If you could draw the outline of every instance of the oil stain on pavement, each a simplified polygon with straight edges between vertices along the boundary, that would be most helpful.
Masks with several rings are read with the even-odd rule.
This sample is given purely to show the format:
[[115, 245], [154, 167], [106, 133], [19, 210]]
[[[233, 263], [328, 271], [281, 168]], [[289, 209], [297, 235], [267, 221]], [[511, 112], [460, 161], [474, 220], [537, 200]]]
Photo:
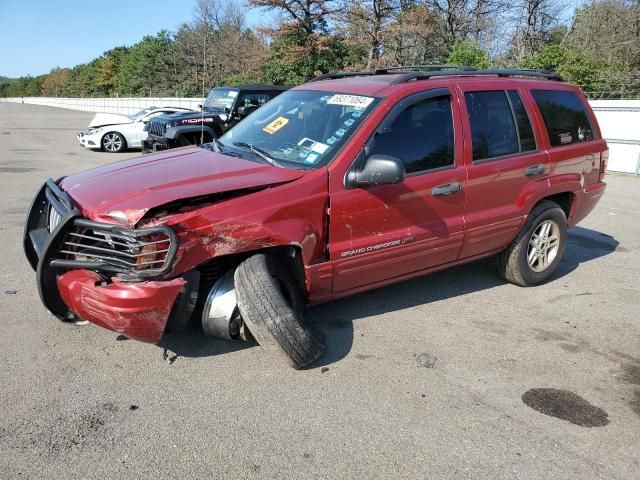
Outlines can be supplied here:
[[565, 420], [577, 425], [585, 427], [599, 427], [607, 425], [609, 422], [607, 413], [600, 408], [595, 406], [576, 394], [567, 390], [550, 388], [537, 388], [529, 390], [522, 395], [522, 401], [527, 405], [537, 411], [547, 415]]

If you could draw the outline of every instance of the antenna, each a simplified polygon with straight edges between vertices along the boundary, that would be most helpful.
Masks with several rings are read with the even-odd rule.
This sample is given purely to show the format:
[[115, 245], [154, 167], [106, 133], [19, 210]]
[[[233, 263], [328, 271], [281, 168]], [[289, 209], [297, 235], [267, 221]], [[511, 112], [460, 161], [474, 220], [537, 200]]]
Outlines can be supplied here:
[[206, 27], [204, 31], [203, 42], [203, 62], [202, 85], [202, 96], [203, 98], [201, 110], [201, 133], [200, 144], [204, 144], [204, 118], [205, 88], [206, 66], [206, 46], [209, 29], [208, 23], [206, 23]]

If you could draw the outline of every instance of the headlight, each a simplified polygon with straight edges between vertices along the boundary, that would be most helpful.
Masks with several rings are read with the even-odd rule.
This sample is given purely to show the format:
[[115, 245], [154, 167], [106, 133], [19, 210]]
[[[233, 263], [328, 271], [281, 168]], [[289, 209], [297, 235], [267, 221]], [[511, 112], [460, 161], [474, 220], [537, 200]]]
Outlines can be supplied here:
[[89, 128], [88, 130], [88, 134], [91, 135], [99, 133], [105, 129], [102, 127], [99, 127], [95, 128]]

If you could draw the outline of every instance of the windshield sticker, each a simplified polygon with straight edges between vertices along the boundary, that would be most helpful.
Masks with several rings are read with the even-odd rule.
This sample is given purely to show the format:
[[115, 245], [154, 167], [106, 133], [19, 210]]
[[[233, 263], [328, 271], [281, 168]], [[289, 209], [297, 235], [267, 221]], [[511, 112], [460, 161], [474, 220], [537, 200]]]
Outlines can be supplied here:
[[348, 106], [365, 108], [373, 101], [373, 97], [368, 97], [352, 95], [338, 94], [339, 95], [334, 95], [329, 99], [328, 104]]
[[315, 153], [310, 153], [306, 158], [304, 161], [306, 162], [304, 163], [315, 163], [318, 159], [320, 156], [319, 154]]
[[335, 136], [331, 136], [326, 140], [328, 145], [332, 145], [338, 140]]
[[318, 142], [316, 142], [311, 148], [312, 151], [320, 154], [324, 154], [329, 147], [328, 145]]
[[351, 119], [347, 119], [344, 123], [344, 125], [348, 127], [352, 125], [355, 121], [354, 119], [350, 118]]
[[228, 97], [233, 98], [237, 97], [238, 96], [238, 92], [236, 91], [229, 91], [227, 94]]
[[341, 137], [346, 133], [346, 130], [341, 128], [342, 129], [337, 130], [335, 133], [336, 136]]
[[362, 111], [355, 111], [353, 112], [352, 113], [352, 117], [357, 118], [361, 117], [362, 113]]
[[309, 138], [305, 137], [296, 144], [306, 150], [306, 152], [312, 151], [321, 154], [325, 153], [329, 146], [320, 142], [318, 142]]
[[298, 145], [302, 147], [307, 149], [311, 149], [312, 147], [316, 142], [313, 140], [309, 138], [305, 137], [298, 142]]
[[572, 137], [571, 133], [562, 133], [560, 134], [559, 135], [561, 144], [565, 144], [572, 143]]
[[263, 129], [266, 133], [273, 134], [275, 133], [287, 124], [289, 121], [287, 118], [280, 116], [268, 125], [263, 128]]

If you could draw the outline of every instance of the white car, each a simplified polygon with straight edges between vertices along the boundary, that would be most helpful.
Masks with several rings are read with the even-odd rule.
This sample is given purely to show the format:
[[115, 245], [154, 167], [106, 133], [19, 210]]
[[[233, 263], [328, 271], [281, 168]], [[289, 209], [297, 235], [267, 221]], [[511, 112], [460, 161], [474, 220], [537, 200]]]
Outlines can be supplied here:
[[97, 113], [89, 125], [87, 131], [82, 132], [77, 135], [78, 140], [82, 146], [91, 149], [98, 149], [112, 153], [120, 152], [127, 148], [134, 149], [141, 148], [142, 142], [147, 136], [144, 126], [154, 117], [161, 115], [168, 115], [180, 112], [188, 112], [194, 110], [177, 107], [151, 107], [139, 111], [129, 116], [109, 113]]

